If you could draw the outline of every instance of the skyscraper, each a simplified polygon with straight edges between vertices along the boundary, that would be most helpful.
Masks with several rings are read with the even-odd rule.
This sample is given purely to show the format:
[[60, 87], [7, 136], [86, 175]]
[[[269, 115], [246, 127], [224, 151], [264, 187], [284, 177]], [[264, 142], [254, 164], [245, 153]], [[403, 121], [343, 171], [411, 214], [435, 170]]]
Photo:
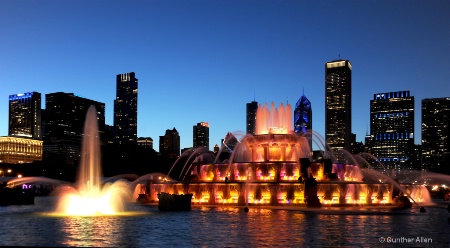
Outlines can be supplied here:
[[203, 147], [203, 146], [209, 149], [209, 124], [206, 122], [201, 122], [194, 126], [193, 127], [193, 148]]
[[325, 134], [326, 142], [332, 150], [346, 149], [347, 151], [351, 151], [351, 143], [352, 117], [351, 113], [352, 79], [352, 64], [347, 60], [336, 60], [325, 63]]
[[372, 143], [372, 154], [388, 169], [408, 169], [412, 168], [411, 154], [414, 148], [414, 97], [410, 95], [410, 91], [399, 91], [397, 92], [391, 92], [374, 94], [373, 100], [370, 101], [370, 131], [373, 138]]
[[167, 129], [164, 136], [160, 136], [159, 143], [159, 151], [160, 153], [163, 157], [176, 158], [180, 156], [180, 137], [178, 132], [175, 127], [171, 130]]
[[119, 74], [116, 77], [116, 98], [114, 101], [114, 120], [115, 142], [120, 145], [137, 145], [137, 111], [138, 89], [138, 80], [135, 76], [135, 72], [129, 72], [131, 73]]
[[256, 115], [258, 107], [258, 102], [254, 101], [250, 102], [252, 103], [247, 103], [246, 106], [246, 133], [254, 135], [255, 134], [256, 126]]
[[37, 92], [29, 92], [27, 93], [11, 95], [9, 97], [9, 128], [8, 135], [10, 136], [31, 138], [34, 139], [42, 139], [41, 106], [41, 94]]
[[[312, 130], [312, 112], [311, 103], [303, 93], [299, 100], [297, 101], [294, 112], [294, 130], [296, 134], [302, 135], [306, 134]], [[312, 147], [312, 138], [309, 134], [307, 137], [309, 142], [310, 147]]]
[[445, 97], [443, 98], [430, 98], [422, 100], [422, 162], [423, 168], [429, 171], [441, 173], [450, 174], [450, 97]]
[[[306, 97], [304, 93], [302, 95], [295, 105], [294, 114], [294, 130], [297, 134], [302, 135], [307, 134], [312, 131], [312, 113], [311, 102]], [[305, 136], [308, 140], [309, 146], [312, 150], [312, 135], [310, 134]]]
[[87, 111], [91, 105], [95, 106], [97, 112], [98, 126], [100, 135], [103, 135], [105, 128], [105, 104], [78, 96], [71, 93], [58, 92], [54, 93], [46, 94], [45, 101], [44, 130], [44, 157], [49, 158], [51, 157], [60, 159], [67, 164], [74, 165], [79, 156], [80, 146], [83, 133], [84, 125]]

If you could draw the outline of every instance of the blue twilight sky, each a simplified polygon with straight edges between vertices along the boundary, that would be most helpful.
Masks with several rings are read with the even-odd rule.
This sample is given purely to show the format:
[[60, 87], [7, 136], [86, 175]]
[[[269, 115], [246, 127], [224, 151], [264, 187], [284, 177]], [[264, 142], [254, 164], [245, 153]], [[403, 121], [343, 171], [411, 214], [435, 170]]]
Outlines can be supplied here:
[[21, 1], [1, 0], [0, 8], [0, 136], [8, 135], [8, 95], [36, 91], [41, 92], [44, 109], [45, 94], [57, 92], [71, 92], [106, 104], [106, 124], [113, 125], [113, 101], [115, 97], [115, 78], [117, 74], [134, 71], [139, 80], [138, 107], [138, 137], [153, 137], [155, 150], [159, 151], [159, 137], [165, 134], [166, 129], [176, 128], [180, 132], [182, 148], [192, 146], [193, 126], [202, 121], [210, 123], [210, 150], [229, 132], [244, 133], [246, 104], [254, 99], [260, 103], [273, 102], [277, 105], [289, 101], [293, 108], [303, 91], [312, 103], [313, 113], [313, 129], [324, 137], [324, 75], [326, 62], [340, 58], [350, 60], [353, 66], [352, 99], [352, 128], [359, 141], [364, 141], [364, 136], [370, 129], [370, 101], [375, 93], [410, 90], [415, 99], [415, 143], [420, 145], [421, 99], [450, 96], [450, 0], [405, 1], [393, 0], [361, 1], [279, 1], [213, 0], [209, 1], [171, 0], [164, 1], [66, 0]]

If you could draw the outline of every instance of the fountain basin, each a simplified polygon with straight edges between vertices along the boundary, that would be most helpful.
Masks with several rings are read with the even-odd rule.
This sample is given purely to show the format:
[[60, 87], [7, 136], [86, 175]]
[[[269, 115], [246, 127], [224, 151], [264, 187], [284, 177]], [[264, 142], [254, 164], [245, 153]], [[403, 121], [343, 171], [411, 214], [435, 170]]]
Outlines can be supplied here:
[[250, 183], [242, 182], [208, 182], [182, 183], [164, 182], [158, 183], [154, 182], [150, 184], [148, 197], [150, 202], [157, 202], [161, 201], [160, 192], [167, 194], [183, 195], [188, 193], [192, 195], [192, 205], [199, 205], [248, 206], [297, 206], [301, 207], [306, 206], [316, 207], [323, 206], [351, 206], [360, 205], [369, 206], [392, 205], [392, 185], [385, 183], [374, 183], [374, 184], [354, 182], [316, 182], [317, 197], [316, 201], [310, 199], [313, 197], [309, 195], [311, 204], [307, 205], [307, 198], [308, 194], [305, 195], [305, 184], [297, 182], [254, 182]]
[[[303, 165], [309, 165], [303, 167], [301, 162], [245, 162], [225, 164], [197, 164], [191, 167], [183, 182], [175, 181], [167, 177], [154, 177], [139, 185], [135, 189], [135, 196], [145, 191], [150, 202], [159, 202], [158, 195], [162, 192], [170, 194], [192, 194], [192, 205], [253, 206], [297, 206], [302, 207], [347, 206], [395, 206], [393, 200], [396, 195], [396, 187], [402, 187], [407, 195], [414, 198], [414, 202], [422, 204], [428, 204], [429, 198], [429, 192], [423, 185], [403, 184], [395, 185], [388, 181], [364, 181], [360, 179], [362, 175], [357, 166], [331, 164], [327, 167], [325, 162], [308, 163], [304, 161]], [[310, 177], [304, 177], [307, 173]]]

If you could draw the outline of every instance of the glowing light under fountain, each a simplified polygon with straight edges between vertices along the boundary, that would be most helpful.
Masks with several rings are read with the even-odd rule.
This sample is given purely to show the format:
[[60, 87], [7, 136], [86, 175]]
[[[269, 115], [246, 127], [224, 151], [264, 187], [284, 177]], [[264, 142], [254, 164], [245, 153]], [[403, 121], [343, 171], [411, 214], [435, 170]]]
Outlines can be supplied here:
[[76, 186], [61, 186], [57, 191], [60, 197], [56, 210], [57, 214], [66, 215], [79, 216], [113, 215], [122, 214], [125, 210], [126, 204], [131, 195], [130, 186], [125, 180], [118, 180], [113, 183], [107, 183], [102, 186], [101, 178], [102, 174], [101, 169], [101, 164], [100, 147], [96, 108], [92, 105], [87, 111], [82, 143], [81, 160]]

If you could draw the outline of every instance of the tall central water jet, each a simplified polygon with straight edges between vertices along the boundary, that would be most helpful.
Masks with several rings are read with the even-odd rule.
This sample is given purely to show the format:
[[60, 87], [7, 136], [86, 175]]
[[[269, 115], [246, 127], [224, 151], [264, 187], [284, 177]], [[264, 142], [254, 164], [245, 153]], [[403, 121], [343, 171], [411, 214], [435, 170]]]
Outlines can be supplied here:
[[117, 214], [124, 211], [125, 205], [131, 194], [129, 185], [124, 181], [120, 180], [113, 183], [108, 183], [102, 186], [101, 177], [101, 161], [100, 146], [97, 115], [95, 107], [91, 106], [87, 111], [82, 140], [81, 161], [77, 180], [76, 187], [66, 186], [60, 191], [61, 195], [57, 210], [58, 213], [66, 215], [91, 216], [100, 215], [110, 215]]
[[256, 114], [256, 134], [287, 134], [293, 130], [291, 109], [291, 105], [287, 104], [285, 107], [281, 102], [278, 108], [276, 108], [274, 102], [270, 103], [270, 110], [266, 103], [263, 105], [259, 104]]

